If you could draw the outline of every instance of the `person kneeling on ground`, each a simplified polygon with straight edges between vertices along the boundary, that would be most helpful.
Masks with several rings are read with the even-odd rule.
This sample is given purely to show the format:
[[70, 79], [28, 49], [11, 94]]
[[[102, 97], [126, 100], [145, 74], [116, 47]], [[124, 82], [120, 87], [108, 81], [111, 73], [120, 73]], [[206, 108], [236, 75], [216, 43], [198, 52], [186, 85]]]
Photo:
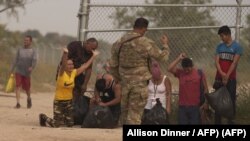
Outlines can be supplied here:
[[114, 80], [112, 75], [105, 73], [107, 74], [98, 75], [97, 78], [95, 85], [95, 96], [91, 99], [91, 103], [94, 104], [102, 106], [108, 106], [113, 116], [115, 126], [118, 125], [119, 117], [120, 119], [121, 109], [121, 104], [120, 106], [121, 98], [121, 85], [117, 82]]
[[74, 66], [72, 60], [68, 59], [68, 50], [67, 48], [63, 48], [63, 52], [62, 65], [60, 68], [59, 73], [56, 84], [56, 89], [54, 103], [53, 109], [54, 113], [54, 118], [52, 119], [48, 117], [44, 114], [43, 113], [39, 114], [39, 119], [41, 127], [42, 126], [46, 126], [46, 123], [52, 127], [58, 127], [61, 125], [65, 125], [71, 128], [74, 124], [73, 115], [72, 96], [73, 97], [72, 93], [75, 83], [74, 85], [74, 80], [76, 76], [77, 76], [87, 69], [92, 63], [96, 57], [99, 53], [98, 51], [92, 51], [93, 54], [91, 58], [84, 64], [80, 67], [74, 70]]

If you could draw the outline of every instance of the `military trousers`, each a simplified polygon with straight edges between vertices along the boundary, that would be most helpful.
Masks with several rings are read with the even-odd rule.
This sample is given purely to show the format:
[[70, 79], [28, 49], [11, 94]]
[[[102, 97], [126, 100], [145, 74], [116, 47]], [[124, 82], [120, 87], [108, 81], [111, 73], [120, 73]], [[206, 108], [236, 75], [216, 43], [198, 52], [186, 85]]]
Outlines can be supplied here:
[[147, 87], [148, 83], [147, 81], [144, 81], [140, 82], [128, 82], [130, 83], [123, 82], [121, 83], [122, 87], [122, 92], [121, 111], [122, 111], [120, 119], [121, 124], [134, 124], [138, 125], [141, 124], [141, 120], [145, 105], [146, 105], [148, 93], [148, 89]]
[[47, 123], [52, 127], [58, 127], [62, 125], [67, 125], [65, 126], [72, 127], [74, 125], [73, 116], [73, 111], [72, 100], [59, 101], [55, 100], [54, 103], [53, 107], [54, 115], [53, 119], [48, 117], [47, 116], [46, 123]]

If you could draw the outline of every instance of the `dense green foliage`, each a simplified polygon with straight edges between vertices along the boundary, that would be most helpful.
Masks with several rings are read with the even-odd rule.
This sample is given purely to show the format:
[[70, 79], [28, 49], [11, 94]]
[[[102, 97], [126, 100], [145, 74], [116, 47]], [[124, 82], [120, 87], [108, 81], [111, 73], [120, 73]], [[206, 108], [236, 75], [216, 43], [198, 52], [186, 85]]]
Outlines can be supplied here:
[[0, 13], [4, 12], [5, 13], [9, 16], [14, 17], [18, 19], [18, 10], [16, 9], [20, 8], [25, 9], [25, 6], [26, 4], [31, 2], [35, 0], [1, 0], [0, 3]]
[[[111, 17], [118, 28], [131, 28], [135, 18], [139, 17], [143, 17], [147, 18], [150, 22], [149, 27], [155, 27], [159, 28], [168, 27], [185, 27], [214, 26], [218, 23], [212, 16], [213, 8], [195, 7], [174, 7], [144, 7], [136, 8], [138, 7], [127, 8], [129, 7], [124, 8], [120, 7], [115, 9], [116, 11]], [[217, 29], [196, 29], [191, 30], [185, 29], [180, 29], [176, 30], [156, 30], [147, 33], [147, 36], [152, 38], [153, 40], [158, 41], [159, 36], [165, 33], [169, 35], [170, 44], [171, 48], [175, 48], [171, 54], [171, 58], [176, 57], [181, 51], [185, 51], [188, 54], [197, 54], [191, 57], [198, 57], [203, 56], [208, 53], [213, 53], [214, 48], [215, 44], [211, 44], [219, 41], [218, 37], [213, 35], [217, 35], [216, 34]], [[156, 4], [207, 4], [211, 3], [211, 0], [200, 1], [194, 0], [188, 0], [184, 1], [180, 0], [155, 0], [151, 3]], [[188, 41], [186, 37], [192, 37]], [[209, 50], [206, 52], [202, 52], [202, 50]], [[198, 54], [201, 56], [196, 56]]]

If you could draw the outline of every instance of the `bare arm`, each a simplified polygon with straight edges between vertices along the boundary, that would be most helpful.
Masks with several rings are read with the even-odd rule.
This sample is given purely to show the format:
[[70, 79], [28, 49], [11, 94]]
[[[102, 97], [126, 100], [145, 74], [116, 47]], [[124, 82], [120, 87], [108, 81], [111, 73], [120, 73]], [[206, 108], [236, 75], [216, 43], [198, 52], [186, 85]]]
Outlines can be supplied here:
[[240, 55], [236, 54], [234, 57], [233, 61], [227, 73], [226, 74], [225, 80], [228, 81], [228, 79], [230, 75], [237, 66], [238, 63], [240, 59]]
[[[94, 92], [94, 96], [92, 98], [91, 97], [90, 104], [94, 104], [94, 105], [98, 104], [98, 103], [100, 100], [100, 96], [99, 95], [100, 93], [96, 88], [95, 86]], [[101, 77], [100, 73], [98, 76], [97, 74], [96, 81], [101, 78]]]
[[177, 67], [176, 67], [179, 62], [184, 58], [186, 57], [185, 53], [181, 53], [168, 67], [168, 71], [172, 73], [173, 74], [175, 74], [177, 69]]
[[32, 66], [31, 66], [33, 70], [36, 66], [37, 64], [37, 57], [38, 59], [37, 53], [35, 49], [33, 49], [33, 53], [32, 62]]
[[98, 104], [100, 100], [99, 91], [95, 88], [94, 92], [94, 96], [90, 99], [90, 105], [94, 105]]
[[166, 93], [166, 109], [168, 114], [172, 113], [171, 112], [171, 100], [172, 86], [170, 81], [169, 78], [166, 77], [165, 81]]
[[92, 64], [86, 69], [85, 73], [84, 82], [81, 87], [81, 90], [83, 94], [87, 89], [87, 86], [91, 76], [92, 72]]
[[[209, 93], [207, 82], [204, 71], [203, 73], [202, 76], [203, 74], [202, 81], [204, 88], [204, 94]], [[200, 108], [208, 109], [209, 107], [208, 101], [206, 99], [205, 102]]]
[[59, 70], [59, 75], [61, 76], [65, 70], [67, 64], [68, 56], [68, 49], [67, 48], [63, 48], [62, 62], [62, 64]]
[[85, 63], [82, 65], [80, 65], [82, 66], [78, 68], [77, 71], [77, 75], [81, 74], [81, 73], [87, 69], [93, 62], [96, 57], [99, 53], [98, 51], [92, 51], [93, 53], [92, 57]]
[[215, 63], [217, 70], [221, 75], [223, 77], [227, 76], [226, 75], [226, 73], [222, 71], [219, 63], [219, 55], [216, 55], [215, 59]]
[[209, 93], [207, 82], [204, 71], [203, 73], [202, 76], [203, 74], [202, 81], [204, 88], [204, 93]]
[[121, 85], [119, 84], [117, 84], [113, 86], [113, 89], [115, 94], [115, 98], [114, 99], [110, 101], [105, 103], [101, 102], [100, 101], [99, 105], [104, 106], [111, 106], [119, 103], [120, 101], [121, 103]]

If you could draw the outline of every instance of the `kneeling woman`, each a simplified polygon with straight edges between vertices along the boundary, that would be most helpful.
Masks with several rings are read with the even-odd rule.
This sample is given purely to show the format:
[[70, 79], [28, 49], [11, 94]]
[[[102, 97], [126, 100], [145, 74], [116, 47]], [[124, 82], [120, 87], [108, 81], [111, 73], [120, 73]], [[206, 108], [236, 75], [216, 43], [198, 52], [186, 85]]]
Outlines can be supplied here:
[[87, 69], [93, 62], [96, 57], [99, 53], [98, 51], [92, 51], [93, 54], [91, 58], [84, 64], [80, 67], [76, 69], [74, 69], [73, 61], [72, 60], [68, 60], [68, 52], [67, 48], [63, 48], [62, 66], [61, 67], [59, 71], [59, 75], [57, 76], [56, 89], [54, 103], [53, 109], [54, 113], [54, 115], [53, 119], [48, 117], [44, 114], [42, 112], [39, 116], [40, 124], [42, 126], [46, 126], [46, 122], [49, 126], [54, 127], [58, 127], [62, 125], [66, 125], [67, 127], [71, 127], [74, 125], [73, 116], [73, 108], [72, 104], [74, 81], [75, 77], [77, 76]]

